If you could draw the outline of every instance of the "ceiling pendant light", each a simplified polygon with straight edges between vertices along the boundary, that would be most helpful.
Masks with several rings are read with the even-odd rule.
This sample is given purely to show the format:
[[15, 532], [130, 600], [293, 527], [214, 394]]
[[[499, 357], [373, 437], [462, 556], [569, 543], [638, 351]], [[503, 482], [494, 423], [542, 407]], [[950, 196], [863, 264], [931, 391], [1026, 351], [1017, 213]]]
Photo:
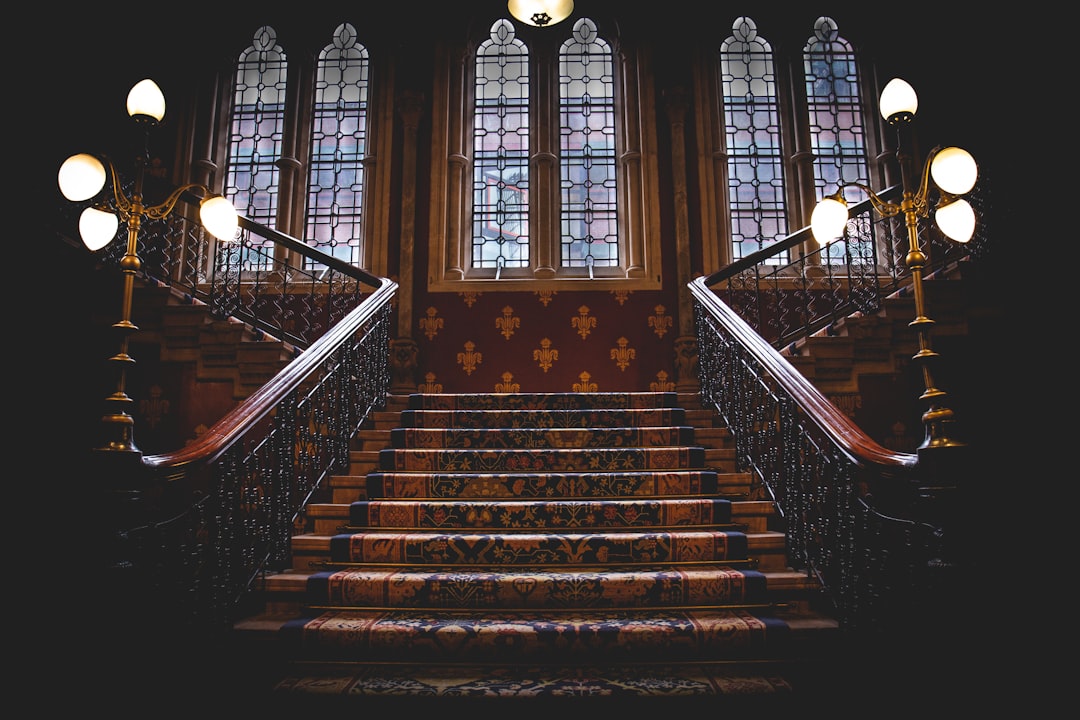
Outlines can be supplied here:
[[537, 27], [544, 27], [558, 23], [570, 16], [574, 9], [574, 0], [508, 0], [508, 10], [513, 17], [522, 22]]

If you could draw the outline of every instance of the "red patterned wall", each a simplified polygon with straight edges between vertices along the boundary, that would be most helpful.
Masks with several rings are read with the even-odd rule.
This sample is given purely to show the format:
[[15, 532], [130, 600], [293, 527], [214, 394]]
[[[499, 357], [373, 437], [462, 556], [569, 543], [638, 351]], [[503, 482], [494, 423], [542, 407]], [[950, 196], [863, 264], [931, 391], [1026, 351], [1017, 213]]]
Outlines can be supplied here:
[[552, 291], [501, 293], [421, 293], [415, 302], [411, 334], [418, 348], [416, 379], [419, 392], [490, 392], [505, 391], [582, 392], [675, 390], [674, 342], [679, 335], [676, 297], [669, 291]]

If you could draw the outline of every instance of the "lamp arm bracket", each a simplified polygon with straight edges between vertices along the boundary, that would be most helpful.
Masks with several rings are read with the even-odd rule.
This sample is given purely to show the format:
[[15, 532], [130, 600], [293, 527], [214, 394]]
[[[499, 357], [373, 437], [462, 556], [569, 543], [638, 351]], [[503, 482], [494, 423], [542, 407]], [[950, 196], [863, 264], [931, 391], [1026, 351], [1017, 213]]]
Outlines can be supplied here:
[[931, 167], [936, 156], [942, 149], [940, 145], [933, 148], [926, 157], [920, 179], [918, 188], [911, 200], [913, 204], [913, 208], [919, 217], [926, 217], [928, 208], [928, 198], [930, 190], [931, 171]]
[[146, 208], [144, 212], [147, 217], [153, 219], [162, 219], [168, 216], [172, 212], [180, 198], [184, 193], [190, 190], [200, 190], [205, 195], [209, 195], [213, 194], [206, 186], [196, 183], [192, 183], [183, 185], [177, 188], [160, 204]]
[[843, 200], [842, 190], [846, 187], [857, 187], [867, 194], [873, 207], [884, 217], [891, 217], [897, 215], [901, 212], [901, 206], [884, 200], [868, 186], [858, 182], [848, 182], [839, 185], [835, 198]]
[[126, 215], [132, 211], [134, 204], [130, 198], [125, 194], [121, 185], [120, 177], [111, 159], [107, 157], [100, 157], [108, 167], [108, 173], [112, 183], [113, 194], [118, 210], [121, 214]]

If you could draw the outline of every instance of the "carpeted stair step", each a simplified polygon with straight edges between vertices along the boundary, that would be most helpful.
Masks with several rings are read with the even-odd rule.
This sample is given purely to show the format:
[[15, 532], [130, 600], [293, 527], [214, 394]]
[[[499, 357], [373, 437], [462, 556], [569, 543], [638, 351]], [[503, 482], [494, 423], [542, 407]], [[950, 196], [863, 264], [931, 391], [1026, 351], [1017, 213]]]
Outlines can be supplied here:
[[524, 428], [520, 427], [496, 428], [397, 428], [391, 431], [391, 447], [396, 448], [435, 449], [544, 449], [587, 448], [662, 447], [694, 444], [694, 428], [687, 426], [660, 427]]
[[791, 650], [790, 626], [780, 618], [739, 608], [697, 608], [689, 610], [671, 609], [664, 610], [580, 609], [516, 612], [434, 611], [364, 609], [327, 611], [314, 617], [293, 619], [281, 627], [280, 636], [293, 656], [346, 661], [431, 662], [435, 661], [478, 662], [671, 662], [783, 657]]
[[363, 450], [351, 449], [349, 475], [332, 477], [332, 503], [309, 505], [305, 532], [291, 538], [292, 569], [266, 580], [268, 610], [282, 614], [250, 630], [273, 635], [288, 662], [278, 689], [284, 694], [434, 697], [549, 697], [581, 691], [638, 698], [672, 695], [712, 697], [737, 693], [783, 693], [790, 690], [784, 666], [813, 646], [814, 631], [836, 629], [836, 624], [809, 611], [817, 585], [807, 575], [788, 568], [785, 534], [769, 529], [776, 510], [747, 472], [737, 472], [729, 433], [684, 410], [676, 393], [583, 393], [411, 394], [396, 426], [363, 437]]
[[[785, 537], [782, 532], [767, 530], [761, 532], [743, 533], [746, 539], [747, 551], [747, 560], [723, 559], [722, 563], [751, 567], [766, 572], [772, 572], [785, 569]], [[325, 535], [303, 534], [294, 536], [292, 546], [292, 569], [299, 571], [326, 570], [336, 566], [345, 567], [359, 563], [331, 563], [331, 543], [335, 537], [348, 537], [352, 534], [337, 534]], [[432, 533], [411, 533], [415, 535], [425, 535], [437, 543], [442, 542], [442, 538], [433, 538]], [[510, 564], [499, 564], [497, 568], [511, 570], [515, 567]], [[573, 566], [572, 570], [589, 569], [588, 565]], [[384, 535], [398, 537], [402, 534], [388, 531]], [[387, 563], [375, 563], [380, 565], [398, 564], [388, 560]], [[655, 535], [655, 533], [647, 533], [643, 535]], [[709, 562], [703, 559], [699, 562]]]
[[677, 393], [659, 392], [612, 392], [608, 393], [515, 393], [459, 394], [420, 393], [408, 395], [408, 409], [429, 410], [481, 410], [504, 409], [529, 410], [567, 410], [604, 408], [609, 409], [660, 408], [680, 407]]
[[[304, 699], [303, 708], [308, 708], [309, 698], [317, 697], [344, 710], [346, 699], [361, 698], [366, 709], [375, 701], [389, 701], [392, 709], [399, 710], [401, 699], [424, 699], [424, 710], [444, 714], [450, 706], [474, 699], [481, 701], [523, 699], [535, 710], [535, 703], [546, 700], [558, 703], [545, 708], [555, 715], [582, 709], [577, 703], [603, 701], [603, 705], [589, 705], [590, 714], [572, 713], [573, 718], [597, 717], [614, 711], [623, 718], [642, 717], [641, 712], [669, 712], [677, 710], [672, 701], [699, 700], [708, 704], [699, 711], [727, 710], [732, 702], [745, 710], [750, 699], [759, 713], [771, 706], [761, 706], [764, 699], [787, 700], [798, 689], [775, 668], [762, 668], [752, 663], [743, 666], [727, 661], [718, 663], [558, 665], [483, 665], [467, 663], [395, 664], [381, 663], [317, 664], [309, 663], [295, 668], [279, 680], [273, 691], [280, 700]], [[620, 712], [608, 704], [612, 699], [633, 702]], [[519, 718], [523, 709], [515, 705], [511, 711]], [[486, 704], [476, 709], [489, 712], [494, 709]], [[660, 706], [648, 704], [654, 700], [663, 702]]]
[[503, 409], [481, 410], [406, 410], [401, 413], [400, 427], [452, 429], [450, 428], [587, 428], [610, 427], [655, 427], [687, 425], [687, 413], [683, 408], [665, 407], [661, 408], [607, 408], [560, 410], [507, 410]]
[[592, 497], [646, 497], [712, 495], [719, 491], [718, 474], [712, 470], [693, 470], [677, 469], [658, 471], [567, 472], [496, 472], [492, 473], [442, 472], [374, 472], [366, 474], [364, 482], [367, 498], [468, 498], [479, 499], [516, 498], [537, 498], [550, 499]]
[[[770, 520], [776, 516], [775, 507], [772, 502], [764, 500], [751, 500], [732, 496], [702, 498], [688, 497], [650, 497], [632, 498], [648, 502], [672, 499], [714, 504], [714, 516], [718, 521], [713, 527], [758, 532], [766, 529]], [[367, 518], [369, 525], [359, 526], [352, 524], [350, 517], [353, 503], [368, 503], [385, 502], [381, 499], [369, 500], [354, 500], [336, 503], [310, 503], [305, 511], [312, 533], [329, 535], [358, 531], [370, 526], [371, 518]], [[406, 498], [398, 502], [429, 502], [452, 501], [452, 498], [435, 499], [419, 498]], [[721, 523], [723, 509], [720, 502], [729, 503], [730, 520]], [[590, 502], [610, 502], [621, 498], [595, 498], [586, 500]], [[497, 499], [489, 500], [485, 499], [476, 502], [516, 502], [512, 500]], [[380, 522], [385, 525], [391, 515], [380, 513]], [[559, 503], [561, 499], [555, 498], [549, 502]], [[643, 517], [641, 523], [647, 522]]]
[[411, 449], [387, 448], [379, 451], [379, 469], [386, 471], [459, 472], [593, 472], [601, 470], [655, 470], [704, 468], [706, 453], [703, 447], [675, 446], [669, 447], [624, 447], [505, 449], [468, 450], [458, 449]]
[[732, 511], [730, 499], [698, 497], [694, 498], [640, 499], [538, 500], [374, 500], [353, 502], [349, 509], [349, 528], [444, 529], [474, 527], [497, 528], [505, 530], [544, 527], [554, 531], [599, 529], [665, 527], [712, 527], [731, 524]]
[[441, 533], [388, 531], [338, 534], [330, 538], [330, 563], [408, 564], [415, 566], [475, 566], [508, 567], [526, 565], [537, 567], [578, 566], [593, 567], [608, 564], [704, 563], [747, 560], [748, 538], [743, 532], [707, 530], [666, 532], [555, 533], [533, 529], [514, 532]]
[[515, 610], [575, 608], [632, 608], [686, 606], [766, 605], [768, 601], [766, 576], [759, 571], [714, 564], [679, 567], [606, 567], [602, 569], [574, 570], [509, 569], [496, 572], [476, 569], [426, 571], [412, 568], [367, 567], [315, 572], [307, 577], [305, 600], [310, 607], [352, 607], [450, 609], [461, 608]]

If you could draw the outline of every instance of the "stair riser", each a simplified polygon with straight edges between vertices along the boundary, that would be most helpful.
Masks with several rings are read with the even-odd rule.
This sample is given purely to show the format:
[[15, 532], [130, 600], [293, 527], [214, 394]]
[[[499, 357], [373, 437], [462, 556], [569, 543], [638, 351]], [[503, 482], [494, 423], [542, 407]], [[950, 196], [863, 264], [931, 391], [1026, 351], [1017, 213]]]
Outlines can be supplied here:
[[390, 498], [467, 498], [479, 502], [500, 499], [536, 499], [553, 500], [579, 498], [658, 497], [714, 494], [719, 486], [716, 472], [697, 470], [678, 470], [665, 472], [505, 473], [475, 474], [453, 473], [383, 472], [369, 473], [366, 477], [366, 495], [367, 499]]
[[631, 565], [671, 562], [682, 564], [747, 559], [747, 537], [741, 532], [702, 531], [698, 532], [615, 532], [600, 534], [560, 534], [535, 532], [475, 534], [376, 532], [336, 535], [330, 539], [330, 561], [336, 563], [407, 564], [443, 566], [474, 565], [502, 567], [525, 565], [548, 566], [592, 566], [608, 564]]
[[468, 411], [422, 410], [408, 410], [402, 413], [400, 426], [410, 428], [451, 429], [520, 428], [578, 428], [657, 427], [686, 425], [686, 413], [677, 407], [656, 409], [593, 410], [472, 410]]
[[462, 429], [400, 428], [391, 431], [391, 447], [396, 448], [423, 449], [549, 449], [608, 448], [640, 447], [651, 448], [694, 444], [694, 429], [687, 426], [677, 427], [639, 428], [549, 428]]
[[704, 467], [705, 451], [700, 447], [661, 447], [656, 448], [537, 449], [529, 450], [495, 449], [485, 451], [386, 449], [379, 451], [379, 468], [385, 471], [455, 472], [501, 472], [516, 471], [539, 472], [593, 472], [597, 471], [695, 469]]
[[506, 529], [540, 527], [570, 531], [587, 529], [704, 527], [731, 524], [731, 502], [723, 499], [668, 499], [664, 500], [520, 501], [409, 501], [403, 500], [363, 501], [351, 504], [349, 518], [350, 526], [360, 528], [444, 529], [463, 528]]

